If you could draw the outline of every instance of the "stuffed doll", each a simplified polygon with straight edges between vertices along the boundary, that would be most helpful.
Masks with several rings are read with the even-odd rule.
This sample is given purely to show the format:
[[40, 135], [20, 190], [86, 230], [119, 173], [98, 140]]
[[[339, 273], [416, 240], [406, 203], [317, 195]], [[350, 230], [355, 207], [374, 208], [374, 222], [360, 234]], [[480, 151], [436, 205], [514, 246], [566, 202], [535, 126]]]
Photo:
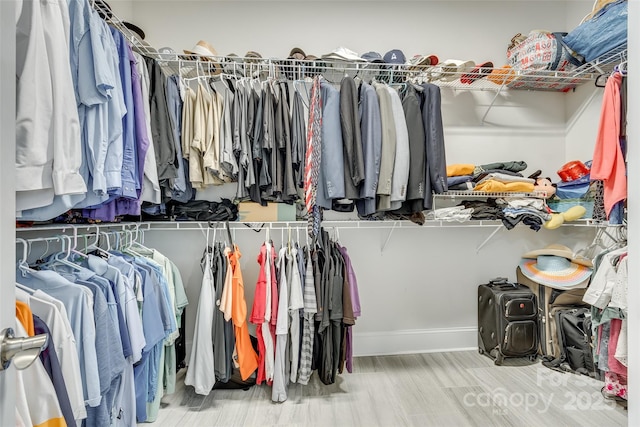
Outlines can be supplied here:
[[538, 170], [531, 175], [527, 178], [535, 179], [534, 192], [545, 192], [545, 199], [552, 197], [556, 192], [556, 185], [552, 183], [551, 179], [548, 177], [540, 177], [542, 171]]
[[[565, 222], [573, 221], [582, 217], [586, 213], [586, 209], [582, 206], [575, 206], [568, 209], [567, 211], [555, 213], [550, 211], [551, 215], [551, 219], [546, 222], [543, 226], [547, 229], [555, 229], [561, 226]], [[545, 199], [551, 198], [556, 192], [556, 184], [553, 184], [550, 178], [546, 177], [540, 177], [541, 171], [538, 171], [528, 177], [536, 180], [534, 187], [535, 192], [545, 192]]]
[[536, 181], [534, 185], [534, 192], [543, 192], [546, 194], [544, 198], [547, 199], [555, 195], [556, 191], [556, 187], [547, 176], [543, 178], [536, 178]]

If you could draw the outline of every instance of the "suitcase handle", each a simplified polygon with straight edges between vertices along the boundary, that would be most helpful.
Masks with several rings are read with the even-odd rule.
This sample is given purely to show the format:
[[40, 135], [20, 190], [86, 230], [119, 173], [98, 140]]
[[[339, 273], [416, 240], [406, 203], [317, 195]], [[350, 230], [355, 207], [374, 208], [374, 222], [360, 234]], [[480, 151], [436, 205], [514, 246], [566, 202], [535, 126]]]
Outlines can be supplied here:
[[518, 286], [514, 283], [509, 282], [507, 278], [502, 277], [498, 277], [489, 281], [489, 285], [491, 286], [496, 285], [503, 285], [505, 284], [510, 285], [514, 287], [516, 287]]

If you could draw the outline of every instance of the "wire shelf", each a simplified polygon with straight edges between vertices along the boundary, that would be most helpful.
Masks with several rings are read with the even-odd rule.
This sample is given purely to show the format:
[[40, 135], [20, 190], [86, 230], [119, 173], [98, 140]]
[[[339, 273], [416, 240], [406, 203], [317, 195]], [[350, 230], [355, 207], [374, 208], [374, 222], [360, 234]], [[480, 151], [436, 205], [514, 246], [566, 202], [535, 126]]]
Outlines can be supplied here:
[[449, 191], [438, 194], [433, 194], [434, 198], [459, 198], [463, 197], [468, 198], [547, 198], [547, 193], [543, 191], [529, 192], [491, 192], [469, 191], [460, 190], [462, 191]]
[[446, 71], [450, 78], [443, 80], [435, 77], [443, 72], [437, 66], [425, 66], [393, 65], [355, 61], [319, 59], [311, 60], [226, 56], [208, 56], [181, 54], [171, 50], [159, 51], [141, 38], [139, 34], [132, 30], [119, 18], [114, 14], [106, 3], [100, 0], [95, 0], [93, 5], [103, 19], [122, 33], [131, 44], [133, 49], [140, 54], [158, 60], [166, 75], [179, 75], [185, 78], [196, 78], [216, 76], [227, 76], [233, 78], [247, 77], [265, 79], [270, 77], [279, 79], [298, 80], [308, 79], [320, 74], [328, 81], [338, 84], [344, 76], [359, 77], [365, 81], [376, 80], [389, 83], [403, 84], [407, 82], [422, 83], [432, 83], [441, 87], [455, 90], [488, 91], [500, 92], [505, 89], [566, 92], [580, 85], [594, 81], [600, 76], [611, 72], [615, 65], [627, 60], [627, 48], [626, 44], [603, 55], [595, 60], [569, 72], [539, 70], [531, 71], [511, 70], [502, 80], [496, 79], [488, 80], [485, 75], [491, 73], [495, 68], [484, 68], [483, 77], [464, 84], [460, 77], [469, 72]]

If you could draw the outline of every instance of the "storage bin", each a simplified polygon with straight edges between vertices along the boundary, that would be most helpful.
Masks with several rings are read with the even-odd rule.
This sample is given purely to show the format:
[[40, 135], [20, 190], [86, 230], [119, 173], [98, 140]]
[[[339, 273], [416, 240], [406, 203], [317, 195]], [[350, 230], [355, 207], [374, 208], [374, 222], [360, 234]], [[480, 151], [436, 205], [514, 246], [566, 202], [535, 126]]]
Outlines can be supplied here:
[[555, 199], [547, 201], [548, 207], [555, 212], [565, 212], [570, 208], [576, 206], [583, 206], [586, 210], [586, 214], [580, 219], [592, 219], [593, 215], [594, 205], [594, 201], [586, 199]]

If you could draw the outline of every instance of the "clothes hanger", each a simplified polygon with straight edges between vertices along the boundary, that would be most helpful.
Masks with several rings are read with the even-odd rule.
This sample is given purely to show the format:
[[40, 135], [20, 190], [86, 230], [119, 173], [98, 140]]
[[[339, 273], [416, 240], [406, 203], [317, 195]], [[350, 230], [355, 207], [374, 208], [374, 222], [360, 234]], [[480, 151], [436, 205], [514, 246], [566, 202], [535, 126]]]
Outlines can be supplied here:
[[[107, 258], [111, 255], [107, 251], [103, 250], [99, 245], [100, 238], [101, 234], [100, 231], [99, 226], [96, 226], [96, 231], [95, 235], [96, 237], [95, 242], [91, 243], [92, 244], [85, 245], [85, 253], [94, 252], [99, 256], [104, 257], [102, 258]], [[106, 237], [106, 232], [105, 235]]]
[[112, 249], [109, 235], [107, 232], [98, 232], [99, 236], [98, 237], [98, 241], [101, 234], [102, 235], [105, 237], [105, 238], [107, 245], [106, 253], [110, 253]]
[[46, 243], [45, 251], [38, 257], [35, 259], [36, 264], [44, 262], [45, 257], [47, 254], [49, 250], [50, 245], [49, 244], [49, 238], [45, 239], [45, 245]]
[[17, 288], [31, 295], [35, 294], [35, 290], [30, 288], [26, 286], [16, 282], [15, 284], [16, 288]]
[[229, 242], [228, 246], [230, 249], [232, 254], [234, 252], [235, 248], [234, 241], [232, 237], [230, 228], [229, 223], [229, 221], [225, 221], [225, 225]]
[[594, 85], [597, 87], [602, 88], [606, 87], [606, 83], [609, 76], [608, 74], [599, 74], [594, 81]]
[[614, 73], [617, 72], [624, 76], [626, 76], [627, 72], [627, 68], [626, 67], [627, 61], [622, 61], [621, 63], [615, 66], [613, 71]]
[[69, 250], [69, 255], [76, 255], [81, 258], [83, 259], [87, 259], [89, 257], [84, 253], [82, 252], [77, 250], [77, 245], [78, 241], [77, 239], [78, 235], [76, 226], [73, 229], [73, 247]]
[[66, 235], [57, 236], [61, 243], [61, 251], [54, 254], [45, 263], [41, 264], [41, 266], [55, 270], [55, 266], [59, 264], [67, 266], [77, 271], [81, 271], [83, 268], [69, 260], [69, 258], [72, 253], [72, 241], [70, 236]]
[[[123, 242], [122, 252], [127, 253], [136, 257], [145, 258], [148, 257], [137, 250], [143, 249], [143, 248], [150, 251], [150, 249], [145, 247], [142, 248], [140, 247], [133, 248], [133, 242], [134, 244], [133, 236], [133, 232], [130, 230], [124, 230], [125, 235], [124, 244]], [[128, 237], [128, 242], [127, 240]]]
[[16, 238], [16, 242], [21, 243], [23, 246], [23, 251], [22, 256], [18, 261], [18, 265], [22, 267], [23, 265], [27, 267], [28, 268], [29, 267], [27, 263], [28, 253], [28, 243], [25, 239], [21, 238]]

